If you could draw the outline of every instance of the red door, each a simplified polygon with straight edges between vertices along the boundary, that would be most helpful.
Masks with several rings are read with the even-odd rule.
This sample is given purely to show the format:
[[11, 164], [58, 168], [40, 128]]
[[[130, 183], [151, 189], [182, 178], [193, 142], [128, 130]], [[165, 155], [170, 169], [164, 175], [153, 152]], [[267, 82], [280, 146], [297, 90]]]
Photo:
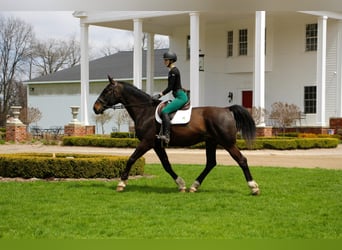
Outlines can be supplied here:
[[253, 99], [253, 91], [242, 91], [242, 106], [246, 108], [251, 110], [252, 109]]

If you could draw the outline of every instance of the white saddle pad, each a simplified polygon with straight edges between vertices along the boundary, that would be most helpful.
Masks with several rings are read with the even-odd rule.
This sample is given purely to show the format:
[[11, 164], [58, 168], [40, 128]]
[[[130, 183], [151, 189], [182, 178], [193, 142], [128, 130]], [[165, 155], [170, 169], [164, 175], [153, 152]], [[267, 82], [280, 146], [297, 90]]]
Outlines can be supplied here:
[[[175, 115], [174, 116], [171, 121], [171, 124], [184, 124], [189, 123], [191, 115], [192, 110], [192, 106], [190, 106], [190, 108], [186, 110], [180, 110], [176, 111]], [[159, 107], [163, 102], [157, 106], [155, 113], [155, 118], [158, 123], [162, 124], [162, 121], [158, 113]]]

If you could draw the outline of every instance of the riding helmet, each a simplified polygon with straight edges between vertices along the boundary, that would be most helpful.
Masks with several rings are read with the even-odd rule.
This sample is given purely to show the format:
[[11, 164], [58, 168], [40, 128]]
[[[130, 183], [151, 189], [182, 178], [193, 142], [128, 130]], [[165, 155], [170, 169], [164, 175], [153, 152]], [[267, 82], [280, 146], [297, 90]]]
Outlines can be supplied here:
[[176, 62], [177, 60], [177, 56], [174, 52], [168, 51], [169, 52], [165, 52], [163, 56], [163, 59], [167, 59], [173, 62]]

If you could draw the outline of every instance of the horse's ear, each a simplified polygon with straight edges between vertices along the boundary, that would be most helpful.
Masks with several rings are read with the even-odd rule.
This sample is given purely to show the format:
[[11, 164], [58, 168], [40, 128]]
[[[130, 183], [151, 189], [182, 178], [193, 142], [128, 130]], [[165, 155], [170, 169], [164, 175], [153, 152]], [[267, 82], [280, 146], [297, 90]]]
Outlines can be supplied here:
[[109, 82], [115, 85], [116, 85], [116, 81], [114, 80], [113, 79], [110, 75], [107, 75]]

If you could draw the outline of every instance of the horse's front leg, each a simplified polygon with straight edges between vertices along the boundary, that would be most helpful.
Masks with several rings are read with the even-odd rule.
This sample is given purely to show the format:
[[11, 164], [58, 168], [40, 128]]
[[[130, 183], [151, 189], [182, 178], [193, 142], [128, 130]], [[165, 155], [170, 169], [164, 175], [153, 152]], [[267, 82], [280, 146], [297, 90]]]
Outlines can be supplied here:
[[154, 149], [160, 160], [165, 170], [174, 180], [178, 187], [178, 190], [181, 192], [185, 192], [186, 190], [186, 185], [184, 180], [176, 174], [172, 168], [167, 155], [165, 149], [159, 146], [155, 148]]
[[118, 184], [117, 187], [116, 191], [120, 192], [124, 190], [127, 184], [127, 182], [129, 177], [129, 173], [133, 164], [150, 149], [152, 148], [142, 141], [137, 147], [135, 151], [133, 153], [129, 158], [126, 164], [125, 170], [124, 171], [121, 175], [121, 179]]
[[210, 172], [216, 165], [217, 164], [216, 159], [216, 149], [217, 145], [215, 142], [207, 140], [206, 143], [206, 164], [205, 168], [197, 178], [190, 188], [189, 191], [189, 192], [193, 193], [198, 191], [198, 189], [202, 183], [203, 181]]

